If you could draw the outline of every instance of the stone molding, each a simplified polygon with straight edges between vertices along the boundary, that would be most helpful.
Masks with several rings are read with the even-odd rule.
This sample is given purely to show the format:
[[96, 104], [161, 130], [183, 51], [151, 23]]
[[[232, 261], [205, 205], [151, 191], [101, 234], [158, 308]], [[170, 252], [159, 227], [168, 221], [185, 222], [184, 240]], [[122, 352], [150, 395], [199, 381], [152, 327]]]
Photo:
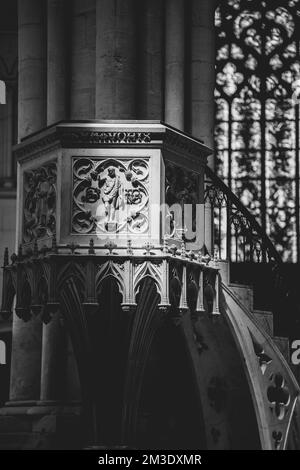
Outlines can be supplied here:
[[[43, 150], [48, 147], [57, 146], [63, 148], [97, 148], [100, 146], [104, 148], [125, 147], [133, 148], [140, 147], [161, 147], [178, 154], [182, 154], [201, 165], [205, 164], [206, 157], [213, 152], [200, 141], [190, 136], [168, 126], [162, 123], [143, 121], [137, 122], [133, 125], [119, 120], [116, 124], [105, 123], [63, 122], [29, 136], [20, 143], [14, 147], [14, 155], [17, 160], [30, 159], [32, 155]], [[199, 156], [205, 157], [200, 160]]]

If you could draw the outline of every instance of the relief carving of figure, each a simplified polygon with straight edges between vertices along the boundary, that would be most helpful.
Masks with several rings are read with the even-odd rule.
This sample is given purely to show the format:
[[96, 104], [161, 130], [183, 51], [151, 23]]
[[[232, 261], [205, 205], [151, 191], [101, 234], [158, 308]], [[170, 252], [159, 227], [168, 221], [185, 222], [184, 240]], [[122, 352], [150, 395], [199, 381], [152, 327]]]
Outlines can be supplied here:
[[35, 169], [24, 174], [24, 218], [23, 233], [24, 241], [30, 241], [34, 238], [50, 235], [55, 231], [56, 190], [56, 168], [55, 164], [50, 164], [44, 167]]
[[77, 233], [95, 233], [106, 236], [107, 232], [118, 233], [129, 231], [133, 233], [144, 233], [148, 226], [148, 201], [149, 171], [148, 162], [140, 159], [126, 159], [114, 160], [110, 158], [94, 159], [79, 158], [74, 161], [74, 179], [72, 229]]
[[41, 225], [44, 226], [47, 224], [49, 215], [49, 207], [56, 194], [52, 179], [43, 181], [39, 181], [36, 191], [35, 196], [36, 208], [35, 213], [37, 220], [39, 220]]
[[105, 211], [107, 223], [114, 221], [115, 217], [115, 211], [119, 208], [121, 196], [120, 193], [121, 188], [121, 184], [120, 177], [116, 175], [116, 171], [114, 167], [108, 167], [108, 173], [107, 177], [103, 179], [99, 179], [99, 186], [101, 187], [102, 199], [105, 207]]

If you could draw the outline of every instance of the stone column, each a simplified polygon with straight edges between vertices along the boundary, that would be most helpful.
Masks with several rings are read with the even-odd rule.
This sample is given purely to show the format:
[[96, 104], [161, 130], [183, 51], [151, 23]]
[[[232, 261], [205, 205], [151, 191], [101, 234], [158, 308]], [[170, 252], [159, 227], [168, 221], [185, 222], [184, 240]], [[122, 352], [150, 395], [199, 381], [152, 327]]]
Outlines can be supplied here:
[[[191, 28], [191, 128], [190, 130], [193, 136], [203, 140], [205, 144], [211, 148], [214, 146], [214, 115], [215, 111], [214, 104], [215, 72], [215, 40], [214, 17], [217, 0], [192, 0], [192, 6], [190, 14]], [[210, 156], [209, 165], [213, 168], [213, 157]]]
[[67, 70], [68, 64], [67, 47], [69, 39], [68, 36], [69, 31], [67, 25], [65, 0], [48, 0], [47, 5], [47, 126], [67, 118], [67, 105], [68, 101], [67, 92]]
[[18, 0], [18, 19], [19, 23], [18, 46], [19, 59], [18, 100], [19, 104], [18, 109], [18, 138], [19, 140], [31, 133], [38, 131], [46, 125], [46, 70], [45, 55], [46, 51], [45, 34], [45, 3], [40, 0]]
[[[190, 131], [192, 135], [204, 141], [207, 146], [214, 149], [214, 133], [215, 111], [214, 99], [215, 77], [215, 34], [214, 23], [215, 11], [217, 0], [192, 0], [190, 15], [191, 31], [191, 88]], [[212, 212], [209, 204], [205, 204], [204, 210], [205, 216], [205, 245], [211, 255], [213, 255], [214, 247], [212, 224]], [[208, 165], [214, 169], [214, 157], [213, 155], [208, 158]]]
[[[18, 136], [19, 140], [23, 137], [44, 127], [46, 123], [45, 90], [45, 41], [43, 29], [44, 25], [44, 7], [43, 2], [36, 0], [19, 0], [18, 5], [19, 32], [18, 39], [19, 61], [19, 99]], [[41, 322], [33, 317], [27, 324], [14, 315], [13, 324], [12, 353], [11, 370], [10, 401], [36, 401], [39, 397], [41, 357]]]
[[[48, 61], [47, 74], [47, 126], [67, 117], [67, 105], [68, 101], [67, 96], [67, 36], [66, 32], [67, 28], [65, 0], [48, 0], [47, 5], [48, 9], [47, 26], [47, 57]], [[57, 313], [48, 324], [43, 324], [42, 339], [41, 382], [40, 400], [43, 402], [50, 402], [62, 400], [63, 398], [66, 368], [65, 360], [66, 350], [66, 341], [64, 328]]]
[[165, 117], [164, 119], [166, 123], [184, 131], [184, 60], [185, 38], [185, 15], [184, 0], [166, 0], [165, 26], [166, 30], [165, 43]]
[[162, 120], [164, 116], [163, 103], [163, 51], [164, 47], [163, 40], [163, 20], [164, 12], [162, 0], [139, 0], [138, 31], [139, 29], [138, 40], [138, 97], [137, 101], [138, 109], [138, 119], [153, 119]]
[[66, 378], [66, 337], [64, 328], [59, 313], [56, 313], [48, 324], [43, 324], [42, 353], [41, 376], [41, 387], [40, 400], [43, 402], [61, 401], [64, 397]]
[[95, 119], [95, 56], [96, 34], [96, 19], [95, 0], [74, 0], [71, 2], [72, 37], [71, 65], [71, 119]]
[[65, 397], [68, 402], [81, 402], [81, 386], [79, 376], [77, 363], [73, 348], [72, 342], [69, 333], [68, 335], [66, 331], [66, 376], [65, 380], [66, 386], [65, 393]]
[[42, 339], [41, 332], [41, 321], [37, 318], [32, 318], [26, 323], [14, 314], [13, 318], [12, 339], [11, 379], [10, 380], [10, 402], [34, 402], [39, 400], [40, 392], [41, 351], [41, 343]]
[[1, 182], [0, 185], [8, 189], [13, 187], [12, 176], [13, 165], [12, 158], [13, 132], [13, 98], [13, 89], [7, 86], [6, 91], [6, 104], [0, 104], [0, 152], [1, 156], [0, 163], [0, 178]]
[[96, 57], [96, 118], [101, 119], [134, 119], [136, 115], [136, 50], [137, 46], [136, 39], [135, 3], [134, 0], [96, 0], [97, 22]]
[[[46, 99], [45, 50], [44, 21], [45, 17], [44, 2], [37, 0], [19, 0], [18, 7], [19, 32], [18, 38], [19, 59], [19, 99], [18, 136], [19, 140], [23, 137], [44, 127], [46, 123]], [[11, 370], [10, 401], [35, 401], [39, 399], [40, 392], [41, 352], [42, 330], [41, 320], [33, 317], [26, 323], [14, 314], [13, 321]], [[17, 246], [22, 241], [17, 239]]]

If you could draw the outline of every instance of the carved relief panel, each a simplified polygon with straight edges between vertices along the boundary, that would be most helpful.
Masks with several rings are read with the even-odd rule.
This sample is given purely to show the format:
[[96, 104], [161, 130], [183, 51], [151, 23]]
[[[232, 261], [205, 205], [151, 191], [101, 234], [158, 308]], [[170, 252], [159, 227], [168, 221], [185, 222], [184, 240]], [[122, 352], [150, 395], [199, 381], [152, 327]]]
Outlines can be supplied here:
[[177, 166], [169, 162], [166, 162], [165, 174], [166, 176], [166, 203], [170, 206], [177, 203], [183, 206], [185, 204], [195, 204], [199, 203], [200, 179], [198, 174], [193, 171], [190, 171], [182, 167]]
[[35, 169], [29, 170], [24, 172], [23, 182], [24, 186], [23, 193], [23, 242], [27, 243], [39, 238], [50, 237], [56, 232], [56, 196], [57, 190], [56, 186], [57, 174], [57, 163], [53, 161]]
[[108, 233], [133, 235], [145, 234], [149, 227], [149, 164], [147, 158], [135, 158], [131, 159], [119, 158], [97, 158], [75, 157], [73, 161], [73, 189], [72, 212], [72, 233], [79, 234], [87, 234], [96, 233], [107, 237]]
[[[196, 209], [201, 200], [200, 195], [200, 175], [195, 172], [173, 164], [169, 162], [166, 162], [165, 171], [165, 197], [166, 203], [169, 208], [169, 212], [167, 216], [170, 220], [171, 238], [176, 237], [176, 233], [181, 237], [181, 232], [185, 233], [188, 231], [195, 233], [197, 228], [196, 225]], [[173, 214], [174, 205], [179, 205], [182, 211], [180, 215]], [[191, 210], [189, 213], [189, 207]]]

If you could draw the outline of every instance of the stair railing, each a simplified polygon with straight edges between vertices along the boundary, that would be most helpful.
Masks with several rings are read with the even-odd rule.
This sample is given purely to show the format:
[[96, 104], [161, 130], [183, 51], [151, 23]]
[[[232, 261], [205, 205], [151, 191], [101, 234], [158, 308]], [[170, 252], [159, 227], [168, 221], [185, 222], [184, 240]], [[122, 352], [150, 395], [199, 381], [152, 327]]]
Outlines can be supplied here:
[[213, 239], [211, 245], [218, 251], [219, 259], [234, 262], [271, 263], [278, 266], [282, 264], [282, 259], [272, 242], [255, 218], [243, 204], [239, 199], [219, 177], [206, 165], [205, 174], [205, 190], [204, 197], [206, 209], [206, 214], [210, 214], [212, 225], [212, 235]]

